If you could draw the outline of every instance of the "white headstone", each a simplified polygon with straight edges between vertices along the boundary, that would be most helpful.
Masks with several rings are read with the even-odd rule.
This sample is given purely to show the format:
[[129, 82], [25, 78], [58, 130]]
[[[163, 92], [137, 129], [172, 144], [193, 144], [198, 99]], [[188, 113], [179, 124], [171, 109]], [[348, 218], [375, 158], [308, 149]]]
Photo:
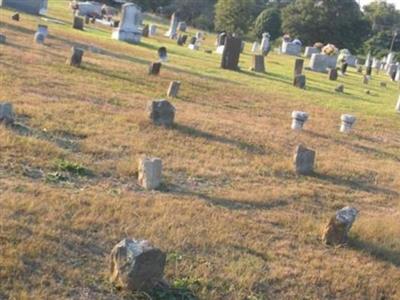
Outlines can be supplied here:
[[149, 27], [149, 36], [155, 36], [157, 32], [157, 25], [153, 24], [152, 23]]
[[399, 113], [400, 113], [400, 97], [399, 95], [398, 101], [396, 107], [396, 112]]
[[144, 157], [139, 160], [138, 177], [138, 181], [141, 186], [147, 190], [152, 190], [156, 189], [160, 186], [162, 177], [162, 163], [161, 159], [157, 158], [148, 158]]
[[178, 16], [177, 18], [176, 13], [174, 13], [171, 17], [170, 25], [169, 29], [165, 34], [165, 36], [171, 39], [175, 39], [177, 35], [178, 21]]
[[337, 62], [337, 55], [331, 56], [323, 54], [313, 53], [315, 54], [312, 54], [309, 67], [314, 71], [319, 72], [326, 72], [328, 68], [332, 69], [336, 68]]
[[293, 111], [292, 114], [292, 124], [291, 128], [294, 130], [302, 130], [305, 123], [308, 119], [309, 117], [308, 113], [299, 111]]
[[348, 133], [351, 132], [353, 126], [356, 121], [356, 118], [352, 115], [345, 114], [341, 116], [341, 121], [342, 121], [341, 125], [340, 132], [344, 133]]
[[122, 16], [121, 21], [118, 28], [113, 31], [112, 35], [112, 39], [120, 40], [130, 42], [135, 44], [139, 43], [141, 38], [142, 32], [140, 28], [142, 23], [142, 14], [140, 8], [136, 4], [132, 3], [127, 3], [122, 6]]
[[265, 55], [269, 52], [270, 48], [270, 37], [269, 33], [263, 33], [263, 37], [261, 43], [261, 51], [263, 55]]

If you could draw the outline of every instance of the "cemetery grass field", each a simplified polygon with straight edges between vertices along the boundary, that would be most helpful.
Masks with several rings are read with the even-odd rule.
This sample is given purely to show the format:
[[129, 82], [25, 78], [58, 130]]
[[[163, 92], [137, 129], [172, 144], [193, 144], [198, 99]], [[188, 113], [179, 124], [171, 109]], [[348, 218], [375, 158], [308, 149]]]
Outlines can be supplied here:
[[[291, 86], [295, 58], [271, 53], [266, 59], [267, 74], [251, 73], [251, 45], [247, 44], [240, 61], [241, 71], [235, 72], [219, 69], [220, 55], [204, 53], [204, 49], [214, 49], [215, 36], [209, 33], [200, 51], [192, 51], [163, 37], [168, 25], [159, 23], [158, 36], [143, 39], [139, 46], [110, 40], [111, 28], [90, 24], [83, 32], [72, 29], [68, 1], [49, 0], [49, 22], [22, 13], [20, 22], [11, 21], [12, 11], [0, 9], [0, 29], [7, 37], [7, 43], [0, 46], [0, 100], [13, 102], [19, 126], [10, 127], [0, 126], [0, 299], [149, 299], [150, 295], [125, 293], [115, 290], [108, 281], [108, 255], [115, 244], [125, 237], [147, 240], [167, 253], [166, 278], [174, 288], [168, 295], [154, 294], [155, 299], [284, 299], [400, 299], [400, 225], [399, 221], [400, 177], [400, 117], [394, 110], [399, 93], [398, 86], [383, 75], [374, 75], [369, 85], [362, 85], [362, 76], [350, 67], [348, 75], [329, 82], [327, 75], [306, 71], [307, 89], [301, 90]], [[346, 247], [334, 248], [323, 245], [320, 238], [323, 227], [336, 210], [349, 204], [360, 210]], [[164, 98], [171, 80], [181, 80], [180, 97], [170, 100], [176, 108], [176, 124], [171, 130], [150, 125], [144, 112], [147, 101]], [[143, 154], [163, 159], [163, 186], [159, 192], [146, 192], [137, 183], [137, 160]], [[295, 175], [292, 161], [295, 148], [300, 143], [317, 151], [315, 175], [304, 177]], [[148, 64], [156, 59], [159, 46], [168, 47], [169, 58], [158, 77], [147, 75]], [[86, 48], [81, 69], [70, 67], [65, 63], [75, 42]], [[311, 115], [302, 132], [293, 132], [290, 128], [293, 110], [307, 111]], [[354, 131], [348, 135], [339, 134], [341, 113], [352, 113], [358, 118]], [[33, 36], [39, 22], [49, 26], [49, 35], [44, 45], [33, 44]], [[340, 83], [345, 84], [345, 94], [338, 94], [332, 91]], [[387, 82], [387, 88], [380, 87], [380, 81]]]

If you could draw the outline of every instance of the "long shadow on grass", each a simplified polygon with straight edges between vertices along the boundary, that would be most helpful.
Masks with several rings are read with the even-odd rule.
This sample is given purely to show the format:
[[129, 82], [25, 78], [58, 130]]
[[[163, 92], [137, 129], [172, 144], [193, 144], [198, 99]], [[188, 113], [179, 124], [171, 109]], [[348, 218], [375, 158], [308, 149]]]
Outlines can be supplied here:
[[265, 148], [263, 146], [250, 144], [249, 143], [228, 138], [229, 137], [218, 136], [195, 128], [180, 124], [176, 124], [171, 128], [182, 134], [193, 137], [197, 137], [206, 139], [212, 142], [216, 142], [228, 145], [233, 146], [241, 150], [243, 150], [249, 153], [258, 155], [262, 155], [266, 154]]
[[359, 251], [365, 252], [369, 254], [377, 259], [390, 263], [396, 266], [396, 267], [400, 267], [400, 251], [392, 250], [393, 249], [388, 249], [378, 244], [360, 239], [359, 237], [353, 237], [349, 239], [348, 244], [349, 247]]

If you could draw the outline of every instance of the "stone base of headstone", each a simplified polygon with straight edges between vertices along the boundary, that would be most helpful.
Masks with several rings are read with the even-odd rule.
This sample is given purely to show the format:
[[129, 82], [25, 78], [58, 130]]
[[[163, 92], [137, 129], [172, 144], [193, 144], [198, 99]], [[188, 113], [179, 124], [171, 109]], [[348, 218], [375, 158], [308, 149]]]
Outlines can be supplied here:
[[14, 116], [13, 107], [11, 103], [5, 102], [7, 103], [0, 103], [0, 123], [3, 123], [7, 125], [14, 123]]
[[335, 92], [342, 93], [344, 93], [344, 86], [345, 85], [341, 84], [339, 85], [335, 88]]
[[159, 75], [160, 73], [161, 68], [162, 64], [159, 62], [154, 62], [156, 63], [151, 63], [149, 67], [149, 75]]
[[314, 169], [315, 158], [316, 154], [315, 151], [308, 149], [302, 145], [299, 145], [296, 149], [294, 157], [294, 161], [295, 169], [296, 173], [300, 175], [309, 175], [313, 173]]
[[6, 42], [6, 36], [2, 34], [0, 34], [0, 44], [5, 44]]
[[293, 85], [296, 87], [303, 89], [305, 89], [306, 85], [306, 76], [304, 75], [298, 75], [294, 77]]
[[178, 95], [181, 83], [180, 81], [172, 81], [169, 86], [169, 88], [167, 92], [167, 96], [170, 97], [177, 97]]
[[149, 245], [148, 241], [138, 241], [130, 239], [125, 239], [115, 245], [110, 254], [110, 280], [117, 288], [124, 289], [131, 291], [137, 291], [148, 292], [161, 285], [166, 286], [168, 285], [164, 279], [164, 270], [166, 262], [166, 254], [160, 250]]
[[359, 212], [354, 208], [349, 207], [345, 207], [337, 212], [330, 220], [326, 226], [323, 232], [322, 239], [325, 244], [330, 245], [336, 246], [338, 245], [342, 245], [346, 243], [348, 239], [348, 234]]
[[38, 44], [43, 44], [45, 40], [45, 36], [41, 33], [40, 32], [36, 32], [34, 36], [34, 42]]
[[160, 126], [170, 127], [173, 125], [175, 117], [175, 108], [169, 101], [162, 99], [164, 100], [158, 100], [149, 102], [147, 106], [147, 113], [149, 118], [153, 124]]
[[73, 28], [79, 30], [83, 30], [84, 28], [84, 19], [80, 17], [76, 16], [74, 16], [73, 23]]
[[263, 73], [265, 72], [265, 65], [264, 56], [262, 55], [253, 55], [253, 65], [252, 70], [256, 72]]
[[134, 44], [139, 44], [141, 40], [142, 34], [141, 36], [141, 32], [130, 32], [122, 30], [119, 27], [112, 32], [112, 39], [117, 40], [123, 41]]
[[71, 52], [72, 50], [72, 54], [70, 58], [67, 62], [70, 66], [78, 67], [81, 65], [84, 52], [84, 50], [76, 47], [72, 47]]
[[139, 160], [138, 177], [138, 182], [140, 186], [147, 190], [153, 190], [157, 189], [161, 185], [162, 173], [162, 163], [161, 159], [157, 158], [142, 158]]

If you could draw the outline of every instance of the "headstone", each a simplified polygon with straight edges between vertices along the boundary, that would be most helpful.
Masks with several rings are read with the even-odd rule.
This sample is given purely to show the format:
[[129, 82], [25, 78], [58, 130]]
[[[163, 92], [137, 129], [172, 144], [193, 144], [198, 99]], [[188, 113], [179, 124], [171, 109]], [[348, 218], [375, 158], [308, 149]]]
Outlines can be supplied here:
[[260, 46], [258, 42], [254, 42], [252, 46], [251, 52], [254, 53], [259, 53], [260, 49]]
[[189, 49], [194, 50], [199, 50], [199, 45], [196, 37], [192, 37], [188, 46]]
[[376, 69], [379, 72], [381, 68], [381, 61], [379, 59], [375, 58], [373, 58], [372, 64], [372, 68]]
[[171, 39], [175, 39], [177, 36], [178, 18], [176, 13], [174, 13], [171, 17], [170, 25], [169, 29], [165, 34], [165, 36]]
[[400, 66], [398, 66], [396, 70], [395, 80], [394, 78], [395, 81], [400, 81]]
[[46, 37], [48, 36], [48, 26], [46, 25], [39, 24], [37, 29], [37, 33], [38, 32], [42, 34]]
[[231, 70], [238, 70], [239, 68], [238, 66], [241, 50], [242, 41], [238, 38], [230, 36], [227, 36], [226, 39], [223, 54], [222, 52], [221, 68]]
[[367, 76], [371, 76], [372, 72], [372, 68], [373, 67], [370, 66], [366, 67], [366, 74]]
[[138, 175], [138, 184], [147, 190], [153, 190], [157, 189], [161, 185], [162, 173], [162, 163], [161, 159], [157, 158], [150, 158], [144, 157], [139, 160]]
[[162, 64], [159, 62], [154, 62], [149, 65], [149, 75], [159, 75], [160, 73], [161, 68]]
[[322, 54], [318, 54], [314, 53], [311, 57], [309, 68], [313, 71], [326, 73], [328, 68], [332, 68], [330, 69], [336, 68], [337, 60], [337, 56], [333, 55], [333, 56]]
[[174, 97], [174, 98], [178, 96], [179, 91], [181, 83], [180, 81], [172, 81], [169, 86], [169, 88], [167, 94], [168, 97]]
[[168, 59], [168, 55], [166, 47], [160, 47], [158, 50], [158, 55], [160, 59], [162, 62], [166, 62]]
[[316, 53], [316, 54], [320, 53], [320, 49], [316, 47], [306, 47], [305, 50], [304, 56], [308, 58], [309, 58], [313, 55], [312, 54]]
[[14, 123], [14, 118], [13, 107], [11, 103], [7, 102], [3, 103], [0, 103], [0, 123], [5, 123], [6, 125]]
[[344, 62], [341, 64], [341, 74], [344, 75], [345, 75], [347, 71], [348, 63]]
[[83, 18], [76, 16], [74, 16], [73, 23], [73, 28], [79, 30], [83, 30], [84, 28], [84, 22]]
[[304, 62], [304, 60], [302, 59], [296, 59], [295, 62], [294, 72], [294, 76], [301, 75], [303, 70]]
[[197, 40], [203, 40], [204, 38], [204, 33], [200, 31], [197, 31], [195, 37], [196, 35]]
[[43, 33], [37, 32], [36, 32], [34, 36], [34, 39], [35, 43], [39, 44], [43, 44], [45, 40], [45, 35], [41, 34]]
[[12, 18], [12, 20], [16, 21], [20, 21], [20, 14], [18, 13], [14, 13], [16, 14], [13, 14], [11, 18]]
[[335, 92], [342, 93], [344, 93], [344, 86], [345, 85], [341, 84], [339, 85], [335, 88]]
[[0, 34], [0, 44], [5, 44], [6, 42], [6, 36], [2, 34]]
[[84, 50], [76, 47], [72, 47], [72, 54], [70, 58], [67, 62], [68, 65], [78, 67], [81, 65], [83, 54], [84, 54]]
[[281, 48], [281, 52], [284, 54], [296, 56], [300, 55], [301, 49], [301, 45], [297, 44], [298, 43], [288, 42], [283, 42]]
[[294, 76], [293, 86], [294, 85], [296, 87], [303, 89], [305, 89], [306, 85], [306, 76], [304, 75], [298, 75]]
[[364, 75], [363, 78], [363, 84], [368, 85], [369, 84], [369, 80], [371, 78], [367, 75]]
[[386, 62], [386, 68], [388, 69], [393, 62], [396, 54], [395, 52], [390, 52], [387, 57]]
[[314, 172], [314, 168], [315, 158], [316, 154], [314, 150], [308, 149], [302, 145], [298, 145], [296, 149], [294, 157], [294, 161], [295, 169], [296, 173], [300, 175], [309, 175], [313, 173]]
[[150, 25], [146, 24], [143, 26], [142, 32], [142, 36], [147, 38], [149, 35], [149, 26]]
[[345, 133], [350, 133], [355, 122], [356, 122], [356, 118], [354, 116], [346, 114], [345, 114], [341, 116], [341, 125], [340, 132]]
[[292, 124], [291, 128], [294, 130], [302, 130], [304, 125], [307, 121], [309, 117], [308, 113], [299, 111], [293, 111], [292, 114]]
[[186, 32], [187, 28], [187, 26], [186, 22], [182, 22], [184, 21], [180, 22], [179, 22], [177, 26], [177, 30], [182, 32]]
[[262, 38], [261, 45], [261, 49], [262, 55], [267, 56], [270, 50], [270, 34], [268, 33], [263, 33]]
[[346, 207], [337, 211], [335, 215], [331, 218], [326, 227], [323, 233], [323, 237], [322, 238], [324, 243], [328, 245], [341, 245], [346, 243], [348, 239], [348, 234], [358, 214], [357, 209], [350, 207]]
[[110, 254], [110, 281], [118, 288], [134, 291], [148, 292], [164, 283], [164, 270], [166, 262], [166, 254], [160, 250], [151, 246], [148, 241], [138, 241], [131, 239], [125, 239], [115, 245]]
[[179, 34], [179, 35], [177, 39], [177, 45], [182, 46], [185, 44], [188, 37], [189, 36], [185, 35]]
[[252, 70], [256, 72], [263, 73], [265, 72], [265, 67], [264, 56], [262, 55], [253, 55], [253, 65]]
[[358, 73], [362, 73], [363, 72], [363, 68], [362, 65], [358, 65], [357, 67], [357, 71]]
[[396, 107], [396, 112], [399, 113], [400, 113], [400, 97], [399, 95], [398, 101]]
[[227, 37], [227, 35], [224, 31], [217, 36], [217, 46], [216, 53], [221, 54], [223, 54]]
[[151, 24], [149, 28], [149, 36], [155, 36], [157, 32], [157, 25], [153, 24]]
[[162, 99], [164, 100], [159, 100], [153, 101], [148, 103], [147, 109], [148, 115], [151, 121], [156, 125], [168, 127], [170, 127], [173, 125], [175, 116], [175, 108], [169, 101]]
[[393, 82], [395, 79], [397, 71], [397, 67], [396, 64], [390, 64], [388, 68], [388, 74], [392, 80]]
[[336, 68], [328, 68], [328, 76], [329, 80], [336, 81], [338, 77], [338, 73]]
[[124, 41], [136, 44], [140, 43], [141, 38], [142, 34], [140, 27], [142, 23], [142, 13], [140, 7], [133, 3], [126, 3], [122, 5], [122, 15], [120, 23], [118, 28], [114, 29], [112, 35], [112, 39]]

